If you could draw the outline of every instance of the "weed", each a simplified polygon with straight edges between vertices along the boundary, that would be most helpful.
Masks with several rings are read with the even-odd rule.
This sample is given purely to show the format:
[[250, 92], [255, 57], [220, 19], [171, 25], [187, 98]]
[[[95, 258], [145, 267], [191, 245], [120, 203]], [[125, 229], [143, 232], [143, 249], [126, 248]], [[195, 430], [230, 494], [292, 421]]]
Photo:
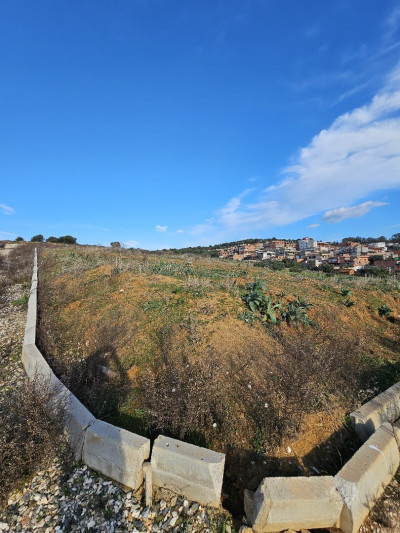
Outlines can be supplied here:
[[341, 291], [341, 295], [344, 296], [350, 296], [352, 292], [352, 290], [348, 288], [342, 288]]
[[12, 305], [17, 306], [25, 306], [27, 305], [29, 300], [29, 296], [26, 294], [24, 294], [21, 298], [13, 301], [12, 304]]
[[0, 486], [0, 504], [5, 501], [10, 491], [19, 485], [39, 467], [59, 453], [64, 442], [63, 435], [64, 412], [59, 400], [55, 401], [58, 391], [52, 390], [47, 381], [37, 377], [32, 383], [25, 381], [22, 387], [0, 394], [0, 418], [2, 422], [2, 428], [0, 434], [0, 469], [2, 473], [2, 480]]
[[393, 312], [385, 303], [378, 308], [378, 313], [380, 317], [385, 317], [389, 315], [389, 314]]

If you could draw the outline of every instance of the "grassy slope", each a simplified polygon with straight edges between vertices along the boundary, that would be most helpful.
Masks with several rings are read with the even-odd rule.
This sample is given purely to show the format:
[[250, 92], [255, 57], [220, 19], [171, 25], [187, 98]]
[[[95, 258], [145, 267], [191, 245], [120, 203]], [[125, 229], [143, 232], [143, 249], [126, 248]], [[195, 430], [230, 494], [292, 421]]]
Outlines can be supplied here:
[[[189, 427], [187, 435], [192, 441], [226, 450], [228, 441], [235, 440], [233, 447], [261, 452], [271, 450], [272, 440], [276, 456], [283, 456], [288, 442], [295, 443], [298, 457], [304, 457], [341, 427], [342, 416], [377, 388], [385, 388], [399, 378], [399, 326], [379, 316], [377, 310], [380, 305], [387, 304], [396, 315], [400, 314], [400, 285], [398, 281], [329, 276], [318, 273], [271, 272], [248, 265], [220, 260], [171, 256], [135, 255], [131, 252], [81, 247], [43, 249], [40, 269], [41, 341], [46, 353], [55, 359], [72, 361], [82, 358], [103, 364], [123, 376], [124, 394], [119, 398], [116, 412], [106, 414], [105, 418], [135, 430], [144, 430], [146, 406], [138, 377], [154, 365], [153, 374], [163, 372], [168, 380], [174, 380], [181, 367], [192, 365], [210, 373], [218, 366], [217, 389], [225, 394], [218, 401], [225, 403], [229, 412], [215, 413], [219, 405], [210, 407], [209, 418], [203, 417], [204, 424], [210, 425], [211, 419], [221, 420], [226, 439], [203, 428], [198, 438]], [[295, 294], [314, 304], [309, 314], [321, 327], [321, 332], [310, 331], [301, 334], [300, 343], [317, 345], [321, 360], [314, 365], [315, 353], [288, 361], [288, 366], [300, 366], [287, 375], [282, 357], [289, 357], [273, 332], [280, 331], [285, 339], [295, 339], [294, 351], [299, 341], [296, 330], [285, 325], [267, 331], [257, 322], [251, 326], [238, 318], [245, 308], [241, 298], [246, 286], [256, 275], [265, 280], [270, 293], [275, 296], [284, 291], [284, 301], [292, 301]], [[272, 439], [262, 430], [265, 424], [271, 436], [289, 411], [302, 422], [295, 430], [282, 432], [283, 440]], [[343, 359], [334, 360], [335, 352], [343, 350], [352, 358], [349, 364], [354, 366], [358, 381], [348, 391], [346, 380], [351, 374]], [[275, 410], [265, 419], [254, 413], [254, 396], [261, 405], [273, 402]], [[158, 374], [155, 390], [168, 394], [168, 388]], [[195, 374], [206, 396], [212, 379], [203, 381]], [[302, 381], [315, 391], [314, 395], [301, 394]], [[173, 411], [178, 399], [162, 398]], [[324, 348], [332, 359], [330, 367], [324, 365]], [[340, 344], [344, 338], [355, 346], [346, 349]], [[351, 288], [352, 294], [346, 297], [341, 294], [341, 288]], [[333, 375], [342, 364], [344, 376]], [[354, 301], [353, 307], [346, 307], [345, 302], [349, 298]], [[311, 374], [321, 372], [321, 383]], [[195, 397], [197, 411], [201, 409], [199, 397]], [[145, 382], [147, 387], [155, 384], [151, 380]], [[167, 374], [171, 365], [175, 374]], [[224, 373], [227, 377], [222, 385], [221, 377]]]

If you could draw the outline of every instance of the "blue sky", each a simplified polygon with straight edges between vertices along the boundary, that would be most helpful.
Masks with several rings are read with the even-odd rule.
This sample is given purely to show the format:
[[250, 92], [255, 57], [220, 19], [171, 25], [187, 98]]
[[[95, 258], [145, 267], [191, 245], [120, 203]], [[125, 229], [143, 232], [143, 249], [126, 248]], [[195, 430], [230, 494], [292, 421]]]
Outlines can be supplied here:
[[104, 244], [117, 240], [131, 246], [151, 249], [211, 244], [251, 237], [311, 237], [334, 241], [350, 235], [391, 235], [400, 231], [400, 8], [397, 1], [355, 0], [238, 0], [82, 0], [3, 0], [0, 4], [0, 239], [71, 234], [81, 243]]

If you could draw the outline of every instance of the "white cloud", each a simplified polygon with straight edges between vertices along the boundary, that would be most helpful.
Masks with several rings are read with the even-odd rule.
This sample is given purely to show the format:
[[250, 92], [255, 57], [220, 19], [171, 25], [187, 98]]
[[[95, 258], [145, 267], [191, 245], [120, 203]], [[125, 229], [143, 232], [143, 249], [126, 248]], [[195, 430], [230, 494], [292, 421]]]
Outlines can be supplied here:
[[321, 225], [318, 223], [313, 223], [315, 224], [311, 224], [307, 226], [307, 228], [311, 228], [311, 229], [319, 227]]
[[179, 229], [175, 232], [178, 233], [184, 233], [184, 230], [180, 229]]
[[387, 202], [372, 201], [368, 201], [352, 207], [342, 207], [335, 209], [327, 211], [323, 216], [322, 220], [331, 224], [340, 222], [349, 218], [359, 217], [363, 216], [369, 212], [372, 208], [381, 206], [388, 205]]
[[155, 228], [157, 232], [166, 232], [168, 228], [168, 226], [156, 225]]
[[5, 215], [11, 215], [15, 212], [13, 208], [8, 206], [4, 204], [0, 204], [0, 207]]
[[0, 231], [0, 237], [5, 237], [3, 238], [8, 239], [10, 237], [16, 237], [17, 235], [17, 234], [4, 231]]
[[128, 241], [123, 243], [123, 246], [127, 248], [134, 248], [138, 246], [139, 242], [135, 240], [130, 240]]
[[111, 230], [108, 228], [102, 227], [104, 228], [100, 228], [104, 231], [108, 232]]
[[[371, 197], [379, 191], [400, 188], [400, 65], [388, 75], [385, 88], [373, 97], [370, 103], [339, 116], [327, 129], [323, 130], [312, 139], [309, 145], [301, 149], [292, 164], [283, 170], [281, 180], [265, 189], [254, 201], [243, 204], [242, 199], [252, 191], [246, 191], [230, 200], [223, 208], [216, 212], [213, 221], [195, 226], [195, 233], [204, 235], [223, 230], [227, 234], [239, 231], [252, 233], [256, 230], [276, 226], [283, 226], [325, 212], [341, 209], [350, 216], [361, 216], [379, 204], [371, 200], [355, 206], [342, 208]], [[323, 220], [327, 221], [336, 218], [325, 215]]]

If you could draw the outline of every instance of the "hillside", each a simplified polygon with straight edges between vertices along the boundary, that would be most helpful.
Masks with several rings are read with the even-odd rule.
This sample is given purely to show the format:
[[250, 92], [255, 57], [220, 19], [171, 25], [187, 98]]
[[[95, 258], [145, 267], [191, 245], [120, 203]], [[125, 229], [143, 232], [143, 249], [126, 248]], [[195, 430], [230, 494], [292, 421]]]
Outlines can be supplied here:
[[[170, 255], [157, 256], [126, 251], [84, 247], [41, 248], [39, 273], [40, 345], [58, 373], [97, 416], [131, 430], [152, 436], [164, 432], [227, 453], [227, 480], [231, 491], [244, 483], [251, 488], [266, 474], [334, 473], [358, 445], [346, 422], [346, 415], [361, 403], [400, 379], [399, 323], [379, 315], [378, 309], [386, 306], [393, 311], [388, 317], [400, 314], [400, 283], [394, 280], [327, 276], [323, 273], [278, 271], [273, 272], [251, 266], [214, 259]], [[305, 312], [311, 324], [306, 327], [285, 321], [276, 326], [244, 302], [252, 290], [249, 286], [257, 278], [267, 286], [262, 292], [285, 309], [298, 298], [310, 305]]]

